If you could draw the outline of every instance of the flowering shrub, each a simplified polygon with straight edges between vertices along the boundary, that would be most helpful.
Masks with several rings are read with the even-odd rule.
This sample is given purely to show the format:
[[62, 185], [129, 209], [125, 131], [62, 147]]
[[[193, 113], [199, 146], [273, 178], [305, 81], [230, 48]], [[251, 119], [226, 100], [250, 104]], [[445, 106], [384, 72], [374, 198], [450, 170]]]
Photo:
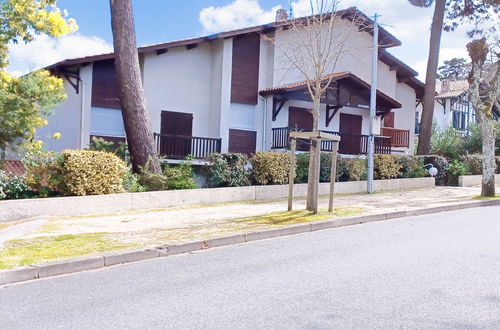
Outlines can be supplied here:
[[24, 175], [21, 176], [9, 175], [4, 172], [0, 170], [0, 199], [13, 199], [26, 198], [31, 197], [32, 193], [30, 191], [27, 184], [26, 184]]

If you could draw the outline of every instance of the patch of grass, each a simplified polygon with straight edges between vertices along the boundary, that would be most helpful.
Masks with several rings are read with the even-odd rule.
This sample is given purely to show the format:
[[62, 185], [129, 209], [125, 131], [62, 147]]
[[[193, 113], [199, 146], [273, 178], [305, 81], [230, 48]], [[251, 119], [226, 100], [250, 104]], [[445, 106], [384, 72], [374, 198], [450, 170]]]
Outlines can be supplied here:
[[473, 197], [473, 199], [478, 200], [491, 200], [500, 199], [500, 194], [495, 195], [497, 196], [492, 197], [488, 197], [480, 196], [481, 195]]
[[5, 269], [32, 264], [35, 264], [51, 260], [78, 257], [98, 253], [117, 250], [139, 248], [138, 244], [123, 243], [109, 238], [107, 233], [87, 233], [86, 234], [51, 236], [46, 236], [27, 239], [19, 239], [6, 242], [3, 250], [0, 250], [0, 269]]
[[338, 217], [343, 217], [356, 215], [364, 212], [364, 208], [354, 207], [345, 207], [341, 208], [335, 208], [333, 213], [329, 213], [325, 210], [319, 210], [318, 214], [315, 215], [306, 210], [297, 210], [282, 212], [275, 212], [261, 215], [232, 219], [231, 221], [246, 223], [251, 223], [265, 225], [272, 225], [281, 226], [299, 223], [323, 220]]

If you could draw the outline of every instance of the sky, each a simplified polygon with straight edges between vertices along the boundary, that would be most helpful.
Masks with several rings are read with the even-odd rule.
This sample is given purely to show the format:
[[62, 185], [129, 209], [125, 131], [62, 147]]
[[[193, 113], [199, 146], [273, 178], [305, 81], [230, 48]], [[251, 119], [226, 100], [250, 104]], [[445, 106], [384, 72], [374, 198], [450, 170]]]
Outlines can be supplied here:
[[[289, 9], [290, 5], [295, 16], [306, 15], [310, 0], [133, 0], [137, 39], [138, 45], [165, 42], [215, 33], [243, 27], [274, 22], [276, 10], [282, 7]], [[39, 35], [34, 42], [27, 44], [13, 44], [9, 46], [10, 62], [9, 71], [17, 76], [64, 59], [112, 52], [112, 37], [110, 19], [109, 0], [58, 0], [58, 6], [68, 10], [70, 17], [75, 18], [79, 26], [78, 32], [57, 39]], [[410, 5], [407, 0], [340, 0], [339, 7], [344, 8], [355, 6], [371, 17], [375, 12], [380, 15], [380, 22], [382, 26], [402, 41], [402, 46], [389, 49], [390, 52], [418, 71], [420, 80], [425, 79], [425, 70], [427, 61], [430, 30], [433, 8], [420, 8]], [[458, 57], [467, 57], [465, 46], [468, 41], [465, 33], [466, 27], [453, 32], [443, 32], [440, 61]]]

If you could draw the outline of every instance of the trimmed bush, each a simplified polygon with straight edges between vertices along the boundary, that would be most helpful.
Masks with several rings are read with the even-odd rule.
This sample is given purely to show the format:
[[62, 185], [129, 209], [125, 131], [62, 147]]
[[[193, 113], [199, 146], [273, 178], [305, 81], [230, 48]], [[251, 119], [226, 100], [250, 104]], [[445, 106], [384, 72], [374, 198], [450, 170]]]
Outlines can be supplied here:
[[482, 173], [482, 166], [483, 164], [482, 155], [478, 154], [474, 154], [472, 155], [465, 155], [461, 157], [460, 156], [460, 161], [463, 163], [466, 169], [466, 174], [475, 175], [481, 175]]
[[495, 157], [496, 165], [496, 173], [499, 174], [500, 174], [500, 157]]
[[65, 150], [60, 153], [63, 159], [63, 181], [65, 185], [65, 194], [72, 195], [92, 195], [118, 193], [124, 191], [123, 182], [128, 169], [124, 161], [114, 154], [102, 151], [78, 150]]
[[208, 157], [208, 161], [212, 164], [206, 166], [205, 170], [207, 173], [207, 179], [209, 187], [229, 187], [246, 186], [250, 184], [249, 175], [249, 171], [247, 168], [248, 158], [245, 154], [229, 153], [225, 154], [213, 153]]
[[402, 167], [398, 156], [390, 155], [380, 154], [374, 156], [374, 179], [389, 179], [396, 178], [400, 175], [400, 171]]
[[283, 184], [287, 182], [290, 168], [290, 157], [288, 153], [268, 152], [259, 152], [250, 159], [253, 167], [253, 177], [256, 183], [264, 185], [267, 184]]
[[307, 183], [308, 181], [308, 175], [309, 157], [309, 153], [300, 153], [296, 155], [296, 174], [294, 182], [297, 183]]
[[184, 161], [177, 165], [167, 165], [163, 172], [165, 177], [166, 189], [169, 190], [192, 189], [198, 188], [193, 179], [193, 172], [192, 163], [189, 161]]
[[399, 161], [401, 165], [400, 176], [402, 178], [416, 178], [428, 176], [428, 172], [424, 167], [424, 162], [423, 158], [409, 155], [403, 155], [405, 156], [400, 156]]

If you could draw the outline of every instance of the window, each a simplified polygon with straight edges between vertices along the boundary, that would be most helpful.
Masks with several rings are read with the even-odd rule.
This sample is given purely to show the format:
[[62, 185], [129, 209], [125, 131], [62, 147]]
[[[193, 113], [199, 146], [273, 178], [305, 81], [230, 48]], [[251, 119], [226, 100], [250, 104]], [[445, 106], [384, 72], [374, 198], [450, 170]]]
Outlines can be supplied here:
[[96, 107], [92, 107], [91, 109], [90, 130], [90, 134], [95, 136], [114, 137], [125, 137], [125, 132], [121, 110], [117, 109], [104, 108]]

